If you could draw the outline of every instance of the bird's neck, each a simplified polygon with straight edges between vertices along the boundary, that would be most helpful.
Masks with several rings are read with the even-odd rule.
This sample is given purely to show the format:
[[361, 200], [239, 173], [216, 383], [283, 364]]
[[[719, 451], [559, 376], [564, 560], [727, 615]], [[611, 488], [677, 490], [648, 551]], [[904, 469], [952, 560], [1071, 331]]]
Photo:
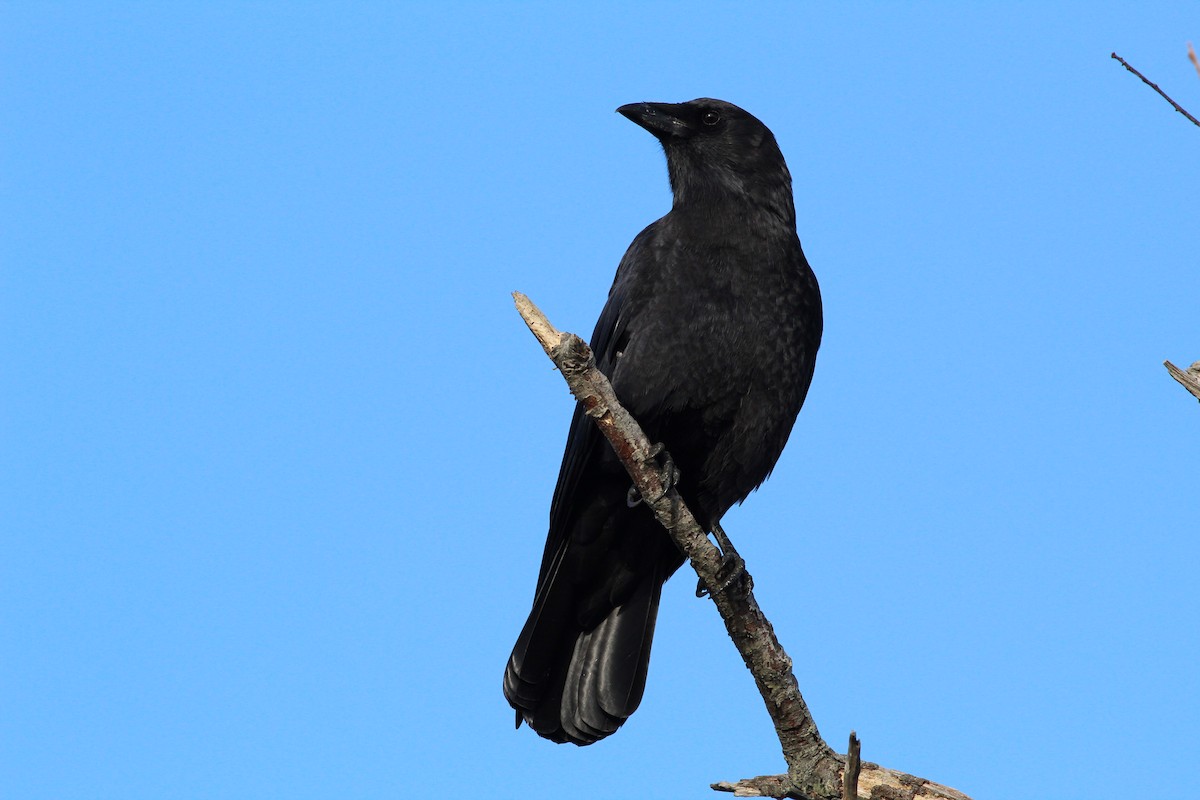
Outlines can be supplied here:
[[696, 170], [689, 165], [679, 165], [669, 160], [668, 169], [673, 195], [673, 211], [682, 216], [696, 215], [734, 220], [751, 217], [761, 221], [770, 220], [795, 230], [796, 217], [790, 177], [785, 168], [781, 175], [766, 177], [760, 174], [744, 176], [732, 171], [705, 172]]
[[796, 226], [795, 206], [790, 186], [784, 185], [773, 191], [766, 191], [768, 187], [758, 186], [752, 191], [736, 191], [724, 186], [716, 186], [701, 184], [673, 184], [673, 198], [672, 213], [678, 217], [692, 217], [701, 219], [711, 224], [722, 223], [740, 226], [769, 224], [794, 233]]

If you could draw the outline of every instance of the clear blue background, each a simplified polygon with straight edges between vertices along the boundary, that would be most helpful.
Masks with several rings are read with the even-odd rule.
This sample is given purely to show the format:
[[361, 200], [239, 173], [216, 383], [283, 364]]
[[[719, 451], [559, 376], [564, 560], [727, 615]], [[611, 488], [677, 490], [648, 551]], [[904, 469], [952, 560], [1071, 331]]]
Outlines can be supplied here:
[[670, 206], [663, 159], [653, 139], [612, 111], [623, 102], [716, 96], [745, 106], [775, 130], [795, 179], [800, 236], [824, 288], [827, 328], [814, 386], [788, 448], [768, 485], [727, 517], [823, 733], [838, 749], [856, 728], [868, 759], [952, 785], [979, 799], [1177, 797], [1200, 753], [1200, 551], [1195, 528], [1200, 409], [1160, 366], [1200, 359], [1200, 132], [1108, 56], [1114, 49], [1200, 114], [1200, 81], [1184, 53], [1200, 33], [1196, 4], [684, 4], [643, 5], [4, 4], [0, 17], [0, 260], [3, 426], [0, 579], [0, 795], [15, 798], [709, 797], [708, 782], [779, 771], [783, 765], [763, 706], [711, 606], [683, 573], [665, 591], [646, 701], [620, 734], [586, 750], [554, 745], [513, 729], [500, 672], [530, 603], [571, 400], [511, 306], [510, 290], [526, 291], [560, 327], [588, 335], [627, 242]]

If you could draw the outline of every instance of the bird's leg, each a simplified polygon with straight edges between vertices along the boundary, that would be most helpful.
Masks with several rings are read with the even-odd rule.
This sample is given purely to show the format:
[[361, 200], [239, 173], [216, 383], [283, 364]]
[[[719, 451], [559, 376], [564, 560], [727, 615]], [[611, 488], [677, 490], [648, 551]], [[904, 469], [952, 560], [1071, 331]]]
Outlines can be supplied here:
[[[719, 584], [715, 589], [715, 593], [723, 593], [736, 582], [745, 580], [745, 591], [750, 591], [753, 587], [753, 579], [746, 570], [744, 561], [718, 522], [714, 523], [712, 531], [721, 552], [721, 566], [718, 571]], [[704, 597], [710, 593], [702, 578], [697, 584], [696, 597]]]
[[664, 444], [655, 442], [651, 447], [648, 453], [647, 461], [652, 461], [663, 455], [663, 461], [660, 473], [661, 491], [656, 497], [643, 498], [635, 484], [627, 492], [627, 505], [631, 508], [641, 504], [645, 500], [652, 503], [664, 497], [678, 482], [680, 474]]

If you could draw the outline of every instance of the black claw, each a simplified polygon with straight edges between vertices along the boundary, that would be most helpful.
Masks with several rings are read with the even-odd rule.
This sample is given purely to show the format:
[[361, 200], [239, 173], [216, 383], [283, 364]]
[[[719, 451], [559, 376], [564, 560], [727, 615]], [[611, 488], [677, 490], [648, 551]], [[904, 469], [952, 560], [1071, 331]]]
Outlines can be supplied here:
[[629, 508], [633, 508], [641, 504], [643, 500], [638, 490], [636, 485], [631, 485], [627, 492], [626, 502]]
[[667, 494], [679, 482], [680, 474], [663, 443], [656, 443], [651, 445], [647, 460], [657, 459], [660, 455], [664, 456], [660, 473], [661, 493], [651, 498], [643, 498], [635, 485], [631, 486], [627, 493], [627, 505], [631, 508], [641, 504], [645, 500], [656, 502]]
[[[712, 533], [716, 539], [721, 550], [721, 565], [718, 570], [719, 585], [715, 588], [715, 593], [720, 594], [725, 592], [736, 583], [743, 582], [744, 586], [742, 590], [748, 593], [753, 587], [753, 579], [746, 570], [744, 562], [719, 524], [714, 524]], [[709, 589], [702, 579], [697, 583], [696, 596], [701, 598], [710, 594]]]

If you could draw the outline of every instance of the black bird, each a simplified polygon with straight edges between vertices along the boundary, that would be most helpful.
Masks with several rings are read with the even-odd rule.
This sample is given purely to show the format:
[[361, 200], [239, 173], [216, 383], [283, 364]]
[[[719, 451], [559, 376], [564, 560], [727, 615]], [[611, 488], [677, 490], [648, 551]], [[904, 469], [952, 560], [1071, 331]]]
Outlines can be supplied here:
[[[782, 451], [810, 386], [822, 331], [822, 310], [818, 284], [798, 241], [790, 174], [772, 132], [754, 116], [726, 101], [699, 99], [679, 104], [635, 103], [616, 110], [657, 137], [665, 151], [674, 204], [670, 212], [637, 235], [623, 258], [590, 342], [601, 371], [609, 377], [619, 398], [653, 441], [663, 443], [678, 472], [677, 490], [707, 531], [768, 477]], [[550, 524], [532, 609], [509, 659], [504, 680], [504, 696], [535, 732], [550, 740], [586, 745], [614, 733], [634, 711], [642, 698], [662, 585], [685, 560], [644, 504], [631, 507], [627, 497], [632, 482], [593, 422], [576, 407], [550, 512]]]

